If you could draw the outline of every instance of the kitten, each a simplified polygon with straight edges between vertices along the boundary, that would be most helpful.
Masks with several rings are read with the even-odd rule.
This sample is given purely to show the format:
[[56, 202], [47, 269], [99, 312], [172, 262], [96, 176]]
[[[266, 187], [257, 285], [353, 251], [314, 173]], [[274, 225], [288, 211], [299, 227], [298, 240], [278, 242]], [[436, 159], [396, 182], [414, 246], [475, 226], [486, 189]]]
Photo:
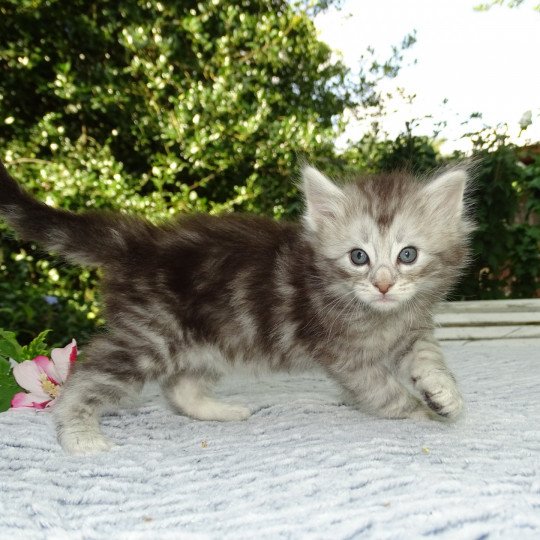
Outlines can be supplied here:
[[302, 188], [307, 206], [301, 225], [245, 215], [186, 216], [173, 223], [156, 226], [136, 217], [104, 212], [71, 213], [44, 205], [25, 193], [0, 165], [0, 214], [24, 238], [32, 240], [74, 262], [104, 268], [103, 299], [109, 333], [95, 336], [85, 349], [85, 357], [71, 375], [54, 410], [59, 440], [66, 452], [80, 455], [110, 448], [99, 427], [100, 414], [139, 392], [145, 381], [158, 381], [172, 406], [181, 413], [200, 420], [245, 420], [251, 412], [242, 406], [220, 402], [210, 397], [210, 389], [221, 376], [237, 365], [265, 366], [274, 371], [320, 366], [349, 392], [362, 409], [385, 418], [458, 417], [463, 401], [433, 333], [432, 306], [446, 294], [466, 262], [468, 238], [472, 228], [463, 198], [469, 174], [465, 167], [454, 168], [423, 182], [404, 174], [380, 174], [338, 186], [309, 165], [302, 168]]

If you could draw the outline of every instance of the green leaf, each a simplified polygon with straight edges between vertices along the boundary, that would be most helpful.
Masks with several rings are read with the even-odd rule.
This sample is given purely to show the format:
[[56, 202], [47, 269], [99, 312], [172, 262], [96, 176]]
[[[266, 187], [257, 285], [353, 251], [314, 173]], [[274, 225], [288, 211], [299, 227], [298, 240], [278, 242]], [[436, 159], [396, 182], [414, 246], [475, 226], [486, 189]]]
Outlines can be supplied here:
[[24, 390], [18, 385], [13, 376], [10, 364], [7, 360], [0, 358], [0, 412], [6, 411], [11, 405], [11, 400], [16, 393]]
[[42, 331], [31, 343], [26, 346], [22, 347], [22, 352], [24, 359], [28, 360], [34, 358], [39, 355], [48, 355], [50, 351], [49, 350], [45, 343], [45, 339], [51, 330], [47, 329], [49, 330]]
[[5, 359], [12, 358], [18, 361], [24, 360], [23, 355], [23, 349], [19, 344], [16, 339], [16, 334], [13, 332], [5, 331], [2, 329], [0, 329], [0, 357], [4, 357]]

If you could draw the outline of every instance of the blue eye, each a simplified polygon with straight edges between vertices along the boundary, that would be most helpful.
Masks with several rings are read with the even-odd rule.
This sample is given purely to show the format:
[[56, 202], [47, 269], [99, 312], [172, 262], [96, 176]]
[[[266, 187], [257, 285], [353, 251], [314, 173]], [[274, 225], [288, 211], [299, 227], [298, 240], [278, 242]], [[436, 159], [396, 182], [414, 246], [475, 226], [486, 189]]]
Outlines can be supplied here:
[[402, 249], [398, 256], [398, 260], [403, 263], [408, 264], [414, 263], [417, 258], [418, 254], [418, 253], [416, 248], [410, 246]]
[[369, 258], [367, 254], [364, 250], [360, 249], [353, 249], [350, 253], [350, 258], [353, 264], [358, 265], [364, 265], [368, 263], [369, 262]]

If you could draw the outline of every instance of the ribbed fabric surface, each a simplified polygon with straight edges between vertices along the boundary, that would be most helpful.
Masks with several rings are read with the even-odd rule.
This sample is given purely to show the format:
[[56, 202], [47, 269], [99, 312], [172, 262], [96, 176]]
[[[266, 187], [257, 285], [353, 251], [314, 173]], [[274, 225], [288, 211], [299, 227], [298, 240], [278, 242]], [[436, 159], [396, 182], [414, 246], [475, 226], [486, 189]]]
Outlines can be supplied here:
[[456, 425], [375, 419], [343, 404], [338, 389], [321, 375], [270, 376], [259, 379], [236, 378], [224, 383], [219, 390], [221, 397], [250, 405], [254, 414], [248, 421], [228, 423], [201, 422], [174, 415], [151, 390], [141, 408], [103, 417], [104, 432], [119, 445], [109, 453], [88, 457], [64, 456], [56, 441], [48, 412], [9, 411], [0, 415], [0, 539], [270, 539], [279, 538], [348, 539], [357, 538], [392, 539], [424, 537], [442, 539], [504, 538], [513, 539], [540, 538], [540, 339], [443, 344], [450, 364], [459, 379], [468, 405], [467, 416]]

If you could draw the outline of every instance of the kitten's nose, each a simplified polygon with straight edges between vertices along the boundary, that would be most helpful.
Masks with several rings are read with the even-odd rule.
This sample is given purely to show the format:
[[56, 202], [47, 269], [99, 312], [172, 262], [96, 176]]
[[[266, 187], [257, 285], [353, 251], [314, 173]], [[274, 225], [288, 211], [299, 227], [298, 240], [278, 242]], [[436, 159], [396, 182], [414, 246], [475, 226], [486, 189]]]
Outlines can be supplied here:
[[394, 283], [390, 270], [384, 266], [377, 269], [372, 282], [374, 286], [383, 294], [386, 294], [393, 285]]
[[383, 281], [379, 282], [375, 282], [374, 284], [375, 286], [381, 293], [386, 294], [392, 286], [392, 283]]

